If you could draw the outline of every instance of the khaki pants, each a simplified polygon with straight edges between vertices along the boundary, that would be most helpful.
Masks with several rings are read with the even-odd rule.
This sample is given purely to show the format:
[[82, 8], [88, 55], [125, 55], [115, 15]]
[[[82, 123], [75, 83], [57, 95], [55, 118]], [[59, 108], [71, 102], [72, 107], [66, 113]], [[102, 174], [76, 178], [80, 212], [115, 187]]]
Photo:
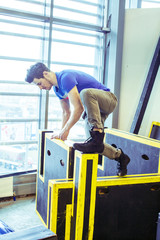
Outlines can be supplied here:
[[[81, 100], [85, 109], [85, 128], [86, 136], [89, 137], [90, 135], [90, 131], [92, 127], [103, 129], [104, 129], [104, 123], [110, 113], [112, 113], [116, 107], [118, 102], [116, 96], [112, 93], [111, 92], [98, 89], [91, 88], [89, 89], [83, 89], [80, 93]], [[102, 156], [103, 154], [109, 158], [114, 159], [120, 156], [120, 150], [113, 147], [111, 145], [105, 144], [104, 153], [103, 151]]]

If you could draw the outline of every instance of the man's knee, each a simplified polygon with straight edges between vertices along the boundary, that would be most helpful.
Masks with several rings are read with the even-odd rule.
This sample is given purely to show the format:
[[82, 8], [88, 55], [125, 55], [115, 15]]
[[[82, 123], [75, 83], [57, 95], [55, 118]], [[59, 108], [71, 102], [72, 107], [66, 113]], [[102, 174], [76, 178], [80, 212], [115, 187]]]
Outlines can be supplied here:
[[90, 90], [88, 89], [83, 89], [80, 93], [80, 97], [82, 101], [82, 102], [86, 102], [87, 98], [88, 99], [90, 95]]

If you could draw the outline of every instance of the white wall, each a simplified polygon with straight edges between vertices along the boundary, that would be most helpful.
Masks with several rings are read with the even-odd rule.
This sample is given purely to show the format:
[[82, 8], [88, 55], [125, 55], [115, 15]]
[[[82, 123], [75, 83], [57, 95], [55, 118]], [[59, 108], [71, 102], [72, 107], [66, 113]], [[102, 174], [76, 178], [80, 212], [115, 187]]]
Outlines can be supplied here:
[[[160, 8], [155, 9], [127, 9], [125, 15], [124, 40], [123, 51], [122, 66], [121, 87], [120, 91], [119, 108], [119, 117], [118, 128], [125, 131], [129, 131], [138, 105], [139, 101], [145, 82], [152, 59], [157, 42], [160, 35]], [[139, 134], [144, 136], [148, 136], [152, 121], [160, 122], [160, 69], [159, 69], [152, 91], [145, 114], [140, 129]]]
[[7, 177], [5, 178], [1, 178], [0, 181], [0, 198], [8, 197], [13, 196], [13, 177]]

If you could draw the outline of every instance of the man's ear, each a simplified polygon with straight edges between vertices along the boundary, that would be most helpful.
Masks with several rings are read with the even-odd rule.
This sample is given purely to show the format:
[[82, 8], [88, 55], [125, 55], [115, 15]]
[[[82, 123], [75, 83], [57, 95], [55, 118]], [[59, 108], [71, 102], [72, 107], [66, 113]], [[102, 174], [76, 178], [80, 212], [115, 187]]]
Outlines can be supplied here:
[[50, 83], [52, 84], [52, 81], [51, 72], [45, 71], [43, 73], [43, 77]]
[[49, 72], [47, 71], [43, 71], [43, 77], [47, 79], [48, 79], [49, 75]]

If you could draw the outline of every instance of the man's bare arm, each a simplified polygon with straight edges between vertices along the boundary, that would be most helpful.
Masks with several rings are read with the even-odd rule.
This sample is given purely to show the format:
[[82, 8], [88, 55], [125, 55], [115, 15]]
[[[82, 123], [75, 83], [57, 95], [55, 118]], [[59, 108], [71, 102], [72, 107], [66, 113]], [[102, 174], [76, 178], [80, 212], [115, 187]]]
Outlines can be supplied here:
[[69, 95], [68, 93], [69, 100], [73, 106], [73, 110], [69, 119], [65, 125], [64, 127], [66, 130], [70, 130], [75, 123], [80, 119], [82, 112], [83, 114], [84, 109], [83, 105], [81, 101], [79, 92], [78, 91], [76, 85], [69, 93]]
[[82, 101], [81, 103], [80, 95], [78, 91], [76, 86], [71, 89], [71, 90], [68, 95], [69, 99], [69, 101], [73, 106], [73, 110], [71, 114], [70, 113], [69, 107], [67, 99], [65, 100], [61, 100], [61, 104], [64, 116], [63, 117], [63, 121], [62, 125], [64, 125], [62, 129], [58, 135], [56, 134], [51, 137], [54, 138], [58, 138], [62, 140], [66, 140], [68, 136], [70, 130], [76, 122], [80, 119], [81, 115], [82, 114], [84, 109], [83, 106]]
[[63, 128], [67, 122], [71, 114], [70, 105], [68, 97], [64, 99], [61, 99], [60, 102], [62, 109], [62, 130]]

